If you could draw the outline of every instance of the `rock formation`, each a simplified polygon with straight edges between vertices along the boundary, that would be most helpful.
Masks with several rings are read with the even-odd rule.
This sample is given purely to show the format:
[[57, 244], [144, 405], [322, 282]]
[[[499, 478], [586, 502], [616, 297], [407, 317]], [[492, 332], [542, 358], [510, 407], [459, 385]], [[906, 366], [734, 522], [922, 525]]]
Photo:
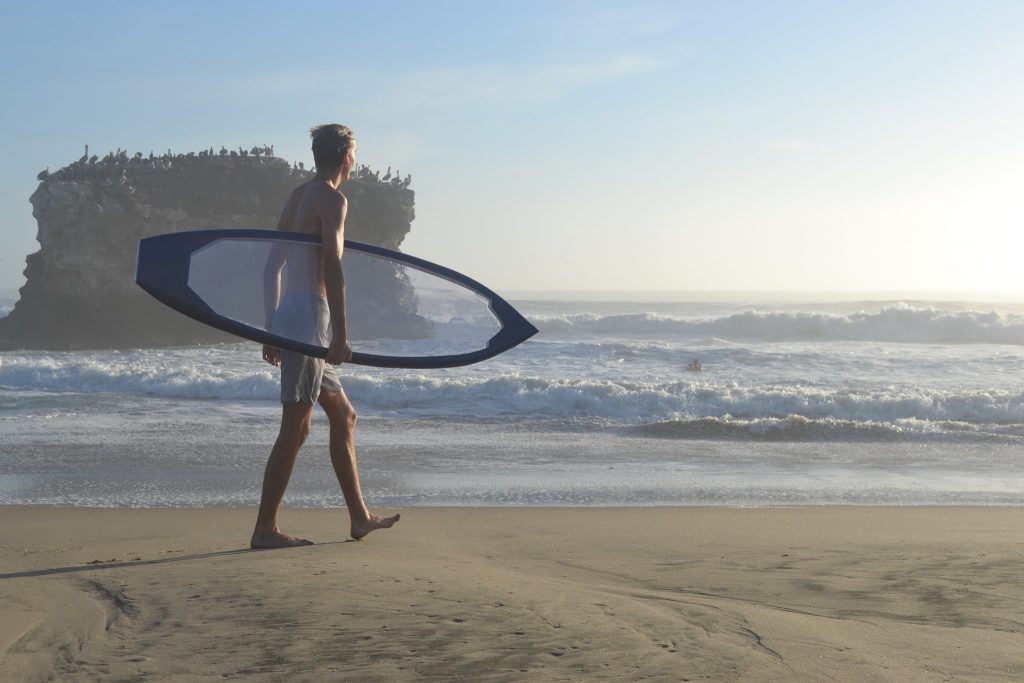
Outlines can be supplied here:
[[[0, 318], [0, 349], [24, 348], [57, 349], [163, 346], [232, 340], [237, 339], [195, 322], [155, 301], [133, 282], [138, 239], [156, 234], [189, 229], [238, 227], [275, 228], [283, 202], [294, 187], [313, 176], [274, 156], [270, 146], [247, 150], [175, 154], [130, 156], [121, 149], [100, 159], [86, 155], [59, 171], [39, 173], [40, 185], [30, 198], [38, 225], [39, 251], [28, 256], [20, 299], [6, 318]], [[396, 249], [409, 231], [414, 215], [414, 194], [407, 182], [386, 183], [376, 180], [377, 175], [364, 165], [342, 188], [350, 202], [346, 231], [348, 238]]]

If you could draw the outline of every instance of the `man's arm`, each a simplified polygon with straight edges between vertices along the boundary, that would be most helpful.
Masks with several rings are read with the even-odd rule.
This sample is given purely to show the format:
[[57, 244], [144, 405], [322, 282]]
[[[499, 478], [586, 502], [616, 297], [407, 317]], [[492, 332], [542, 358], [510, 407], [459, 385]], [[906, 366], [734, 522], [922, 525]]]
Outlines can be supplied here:
[[344, 230], [347, 213], [347, 199], [339, 192], [326, 193], [321, 209], [321, 256], [323, 260], [323, 275], [333, 332], [333, 336], [327, 358], [328, 363], [336, 364], [350, 360], [351, 354], [347, 339], [346, 316], [345, 283], [342, 267], [342, 259], [344, 247]]
[[265, 319], [265, 329], [269, 330], [274, 315], [279, 304], [281, 285], [281, 273], [285, 264], [285, 246], [279, 242], [275, 242], [268, 257], [263, 273], [263, 284]]
[[[265, 315], [265, 328], [269, 330], [273, 316], [279, 304], [281, 285], [281, 274], [286, 261], [286, 246], [279, 242], [275, 242], [268, 257], [263, 274], [264, 303]], [[283, 206], [277, 227], [280, 231], [286, 229], [290, 223], [296, 196], [294, 191]]]
[[[275, 242], [268, 257], [263, 273], [264, 308], [265, 314], [265, 329], [270, 330], [272, 320], [280, 301], [281, 283], [281, 274], [286, 262], [286, 250], [285, 245], [279, 242]], [[284, 205], [277, 227], [282, 230], [288, 227], [291, 217], [295, 196], [294, 191]], [[280, 361], [280, 353], [278, 349], [265, 344], [263, 348], [263, 359], [276, 366]]]

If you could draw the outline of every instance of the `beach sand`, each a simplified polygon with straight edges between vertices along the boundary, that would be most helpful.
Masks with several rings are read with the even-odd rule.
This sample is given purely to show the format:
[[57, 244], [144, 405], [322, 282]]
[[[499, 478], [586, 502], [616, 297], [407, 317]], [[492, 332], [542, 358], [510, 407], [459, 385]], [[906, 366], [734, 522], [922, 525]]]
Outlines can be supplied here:
[[310, 547], [269, 551], [247, 550], [254, 509], [100, 509], [0, 507], [0, 678], [6, 681], [59, 680], [281, 681], [526, 680], [753, 680], [803, 681], [1020, 680], [1024, 671], [1024, 508], [992, 508], [538, 509], [410, 508], [396, 528], [348, 543], [345, 511], [285, 509], [282, 527], [320, 542]]

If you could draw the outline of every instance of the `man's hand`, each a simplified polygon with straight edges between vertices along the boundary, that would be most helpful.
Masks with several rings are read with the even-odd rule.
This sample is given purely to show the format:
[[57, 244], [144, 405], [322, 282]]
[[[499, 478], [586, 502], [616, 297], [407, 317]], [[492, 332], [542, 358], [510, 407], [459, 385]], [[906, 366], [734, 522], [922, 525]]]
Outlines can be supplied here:
[[263, 360], [275, 366], [275, 367], [280, 365], [280, 351], [278, 348], [265, 344], [263, 347], [262, 356]]
[[336, 365], [350, 361], [352, 356], [352, 351], [345, 337], [334, 337], [328, 350], [328, 354], [326, 358], [326, 362], [333, 365]]

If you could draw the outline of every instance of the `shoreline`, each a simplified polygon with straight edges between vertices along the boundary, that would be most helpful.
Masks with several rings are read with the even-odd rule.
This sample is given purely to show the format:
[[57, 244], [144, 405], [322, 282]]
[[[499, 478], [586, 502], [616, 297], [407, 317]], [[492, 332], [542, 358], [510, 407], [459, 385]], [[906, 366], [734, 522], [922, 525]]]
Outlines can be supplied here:
[[[742, 511], [770, 510], [774, 511], [883, 510], [937, 510], [944, 511], [967, 510], [1024, 510], [1024, 502], [1014, 503], [823, 503], [735, 504], [701, 503], [689, 504], [659, 503], [630, 505], [616, 504], [603, 505], [581, 504], [554, 505], [550, 504], [511, 503], [506, 505], [484, 504], [426, 504], [406, 503], [399, 505], [378, 504], [369, 499], [366, 503], [371, 510], [395, 510], [401, 512], [409, 510], [430, 510], [459, 511], [463, 510], [500, 511], [641, 511], [645, 510]], [[49, 503], [24, 503], [6, 504], [0, 503], [0, 513], [5, 510], [106, 511], [229, 511], [252, 510], [254, 515], [258, 505], [249, 503], [213, 503], [197, 505], [152, 505], [140, 506]], [[283, 504], [281, 508], [300, 512], [335, 512], [346, 510], [345, 504], [309, 506], [298, 504]]]
[[421, 680], [425, 678], [480, 680], [698, 680], [923, 680], [952, 679], [1007, 680], [1024, 675], [1024, 625], [1018, 611], [1024, 583], [1019, 567], [1024, 543], [1024, 507], [900, 507], [404, 508], [401, 523], [358, 542], [348, 542], [345, 510], [283, 509], [282, 528], [320, 543], [287, 550], [249, 551], [247, 545], [255, 508], [130, 509], [14, 506], [0, 508], [0, 668], [19, 680], [120, 678], [290, 680]]

